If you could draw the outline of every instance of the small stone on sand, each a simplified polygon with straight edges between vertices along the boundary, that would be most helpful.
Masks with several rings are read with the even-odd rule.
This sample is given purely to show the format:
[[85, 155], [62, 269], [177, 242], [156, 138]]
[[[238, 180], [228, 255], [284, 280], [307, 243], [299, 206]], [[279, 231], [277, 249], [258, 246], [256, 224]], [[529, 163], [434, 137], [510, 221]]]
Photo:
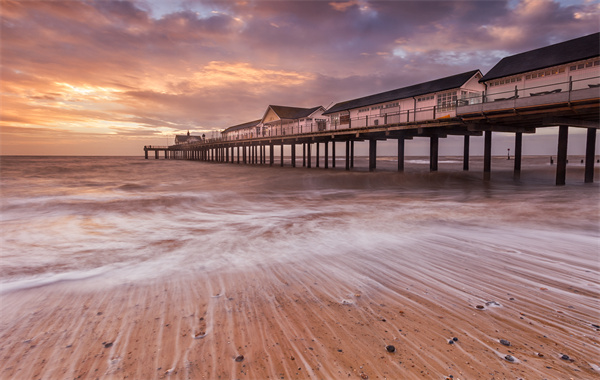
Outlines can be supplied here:
[[389, 346], [386, 346], [386, 350], [391, 353], [395, 352], [396, 350], [395, 346], [391, 345], [387, 345]]
[[107, 343], [103, 343], [105, 348], [108, 348], [112, 346], [113, 344], [113, 342], [105, 342]]
[[481, 310], [485, 308], [484, 307], [483, 305], [477, 305], [476, 308]]
[[507, 346], [511, 346], [511, 343], [508, 341], [504, 339], [500, 339], [499, 342], [503, 345]]
[[238, 355], [235, 359], [236, 362], [242, 362], [244, 360], [244, 356], [242, 355]]
[[515, 358], [514, 357], [510, 355], [506, 355], [504, 358], [508, 361], [510, 362], [514, 362], [515, 360]]

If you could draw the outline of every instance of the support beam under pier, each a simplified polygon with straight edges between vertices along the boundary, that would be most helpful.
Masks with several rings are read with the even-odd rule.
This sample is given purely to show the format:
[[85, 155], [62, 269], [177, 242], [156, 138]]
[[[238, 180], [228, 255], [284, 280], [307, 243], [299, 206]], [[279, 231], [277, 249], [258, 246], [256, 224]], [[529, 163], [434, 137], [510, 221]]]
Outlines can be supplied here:
[[397, 148], [398, 158], [397, 156], [398, 162], [398, 169], [397, 167], [398, 172], [402, 172], [404, 171], [405, 151], [405, 140], [403, 132], [399, 137], [397, 143], [398, 144]]
[[369, 142], [369, 171], [374, 171], [376, 168], [377, 146], [377, 140], [375, 139], [370, 139]]
[[492, 135], [492, 131], [485, 131], [484, 134], [484, 180], [489, 182], [491, 174], [491, 157]]
[[291, 146], [291, 166], [295, 168], [296, 166], [296, 144], [293, 143]]
[[567, 150], [568, 142], [568, 126], [564, 125], [559, 126], [558, 144], [557, 159], [556, 184], [557, 186], [565, 185], [566, 181]]
[[514, 170], [514, 176], [513, 174], [514, 179], [519, 179], [520, 177], [521, 170], [522, 152], [522, 133], [518, 131], [515, 135], [515, 139]]
[[467, 171], [469, 170], [469, 166], [470, 146], [470, 136], [468, 135], [464, 135], [464, 140], [463, 161], [463, 171]]
[[586, 149], [585, 166], [585, 178], [584, 183], [593, 183], [594, 177], [594, 162], [595, 156], [596, 134], [596, 128], [588, 128], [587, 131]]
[[332, 140], [332, 149], [331, 160], [331, 164], [332, 168], [335, 168], [336, 166], [336, 144], [335, 140]]
[[324, 144], [324, 168], [327, 169], [329, 168], [329, 145], [328, 141], [325, 141]]
[[439, 137], [437, 136], [431, 136], [430, 139], [430, 172], [434, 172], [438, 170], [438, 163], [439, 141]]

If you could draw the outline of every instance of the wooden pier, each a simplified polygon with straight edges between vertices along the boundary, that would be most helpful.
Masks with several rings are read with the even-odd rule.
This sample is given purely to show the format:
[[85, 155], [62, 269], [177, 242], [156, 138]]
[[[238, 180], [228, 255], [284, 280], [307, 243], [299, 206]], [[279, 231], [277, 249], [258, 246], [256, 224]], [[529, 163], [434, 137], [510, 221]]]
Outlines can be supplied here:
[[[355, 128], [329, 130], [300, 134], [225, 141], [221, 140], [166, 146], [144, 146], [146, 159], [152, 150], [157, 160], [162, 152], [165, 159], [180, 159], [242, 164], [264, 164], [284, 166], [284, 145], [290, 145], [292, 168], [300, 163], [296, 147], [302, 146], [301, 166], [309, 168], [334, 168], [336, 163], [335, 143], [345, 143], [345, 170], [351, 170], [354, 166], [354, 142], [369, 141], [369, 171], [376, 171], [377, 143], [383, 140], [396, 140], [398, 147], [398, 171], [404, 171], [405, 141], [417, 138], [426, 138], [430, 140], [429, 160], [431, 172], [438, 171], [438, 155], [440, 140], [450, 135], [464, 135], [463, 170], [469, 170], [470, 136], [484, 136], [484, 159], [483, 180], [489, 180], [491, 176], [491, 153], [493, 132], [515, 133], [514, 162], [514, 178], [520, 178], [523, 133], [535, 133], [537, 128], [558, 126], [556, 185], [564, 185], [566, 177], [568, 127], [587, 129], [584, 182], [593, 183], [594, 172], [596, 131], [599, 127], [599, 104], [598, 90], [592, 88], [571, 96], [567, 93], [532, 97], [515, 101], [484, 103], [456, 108], [456, 117], [419, 122], [401, 123]], [[280, 163], [275, 163], [275, 153], [279, 147]], [[564, 99], [557, 99], [556, 95], [562, 95]], [[317, 154], [313, 163], [313, 150]]]

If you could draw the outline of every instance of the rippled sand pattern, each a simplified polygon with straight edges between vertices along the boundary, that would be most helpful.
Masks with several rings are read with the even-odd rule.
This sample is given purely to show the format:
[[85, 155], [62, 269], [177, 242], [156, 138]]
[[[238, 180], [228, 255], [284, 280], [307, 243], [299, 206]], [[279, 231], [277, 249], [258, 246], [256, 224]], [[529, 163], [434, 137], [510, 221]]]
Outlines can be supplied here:
[[[43, 186], [34, 193], [4, 191], [0, 305], [0, 379], [395, 379], [589, 379], [600, 378], [598, 185], [560, 187], [492, 182], [488, 187], [469, 178], [458, 180], [452, 175], [406, 177], [391, 173], [330, 173], [226, 166], [164, 161], [158, 164], [201, 170], [184, 180], [166, 176], [154, 184], [146, 180], [148, 172], [129, 176], [127, 190], [117, 178], [93, 190], [77, 185], [52, 191]], [[239, 184], [222, 190], [233, 177]], [[145, 165], [138, 169], [156, 171], [156, 166]], [[407, 178], [421, 183], [408, 186]]]

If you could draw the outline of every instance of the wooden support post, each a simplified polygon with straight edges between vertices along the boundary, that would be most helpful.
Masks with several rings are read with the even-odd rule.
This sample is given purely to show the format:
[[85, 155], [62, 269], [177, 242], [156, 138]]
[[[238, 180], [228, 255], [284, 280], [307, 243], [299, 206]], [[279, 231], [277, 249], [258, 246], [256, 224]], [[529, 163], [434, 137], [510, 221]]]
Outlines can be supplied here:
[[331, 162], [331, 167], [334, 168], [336, 167], [336, 144], [335, 140], [332, 140], [332, 145]]
[[311, 143], [307, 143], [307, 168], [311, 168]]
[[398, 162], [398, 172], [402, 172], [404, 171], [405, 151], [405, 139], [403, 133], [402, 134], [398, 139], [397, 145], [398, 144], [397, 150], [398, 156], [397, 158]]
[[291, 166], [295, 168], [296, 166], [296, 144], [294, 143], [292, 143], [291, 148]]
[[246, 146], [242, 146], [242, 152], [243, 160], [243, 164], [247, 164], [247, 150]]
[[558, 144], [557, 161], [556, 181], [556, 185], [565, 185], [566, 181], [567, 150], [568, 142], [568, 126], [562, 124], [559, 128]]
[[148, 159], [148, 150], [145, 148], [144, 147], [145, 159]]
[[593, 183], [594, 175], [594, 160], [595, 156], [596, 134], [596, 128], [588, 128], [587, 131], [586, 149], [585, 166], [585, 178], [584, 183]]
[[350, 167], [353, 168], [354, 168], [354, 141], [353, 139], [350, 143]]
[[324, 144], [324, 168], [327, 169], [329, 168], [329, 145], [328, 141], [325, 141]]
[[316, 154], [315, 167], [317, 168], [319, 167], [320, 157], [320, 143], [318, 142], [316, 142]]
[[484, 180], [489, 182], [491, 174], [491, 157], [492, 135], [492, 131], [485, 131], [484, 134]]
[[522, 151], [522, 132], [516, 132], [515, 136], [515, 140], [514, 169], [514, 178], [519, 180], [521, 171]]
[[369, 142], [369, 171], [374, 171], [376, 168], [376, 160], [377, 152], [376, 154], [377, 146], [377, 140], [375, 139], [370, 139]]
[[226, 147], [225, 150], [225, 162], [228, 163], [229, 161], [229, 147]]
[[302, 144], [303, 150], [303, 157], [302, 166], [305, 167], [306, 167], [306, 143], [304, 143]]
[[164, 159], [167, 159], [167, 152], [168, 152], [165, 148], [164, 153]]
[[159, 151], [157, 150], [155, 150], [155, 159], [158, 159], [159, 157]]
[[430, 139], [430, 172], [434, 172], [438, 170], [438, 162], [439, 140], [439, 136], [431, 136]]
[[284, 145], [283, 140], [280, 147], [280, 166], [283, 167], [284, 167]]
[[345, 170], [350, 170], [350, 140], [346, 141], [346, 155], [345, 160], [346, 158], [345, 166]]
[[270, 143], [270, 154], [269, 165], [272, 166], [273, 166], [274, 162], [274, 147], [273, 143]]
[[464, 139], [463, 160], [463, 171], [467, 171], [469, 170], [469, 166], [470, 146], [470, 136], [465, 134]]

